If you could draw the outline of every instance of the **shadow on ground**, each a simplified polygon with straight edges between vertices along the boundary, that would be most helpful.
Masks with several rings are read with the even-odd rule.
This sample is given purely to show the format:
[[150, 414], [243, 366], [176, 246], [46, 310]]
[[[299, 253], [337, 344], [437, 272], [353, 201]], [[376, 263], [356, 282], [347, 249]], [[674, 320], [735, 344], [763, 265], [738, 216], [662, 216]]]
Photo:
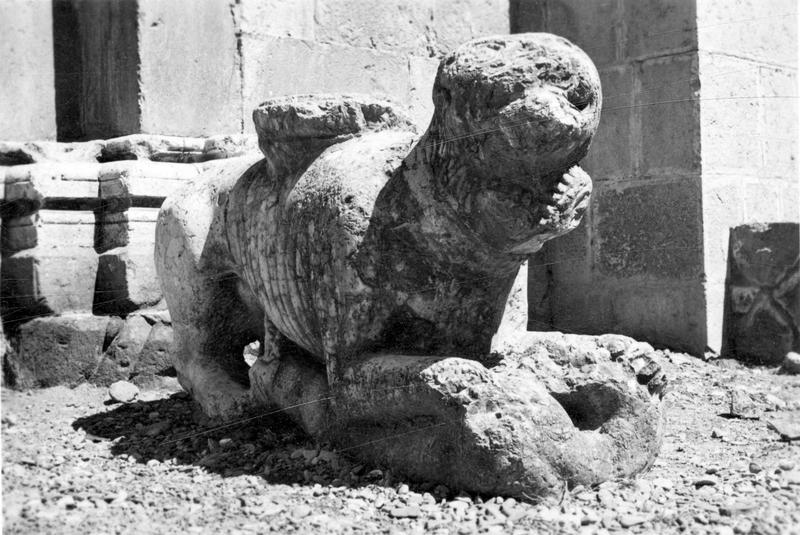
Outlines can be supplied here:
[[[262, 476], [270, 484], [304, 485], [361, 486], [369, 484], [392, 485], [392, 473], [369, 466], [364, 466], [317, 444], [283, 414], [252, 415], [222, 426], [208, 427], [201, 424], [196, 406], [186, 393], [177, 393], [167, 398], [120, 405], [112, 410], [76, 419], [72, 424], [72, 428], [85, 430], [87, 440], [98, 442], [110, 442], [110, 453], [144, 464], [155, 462], [198, 466], [226, 478], [247, 474]], [[435, 486], [431, 482], [412, 486], [420, 491], [430, 491]]]

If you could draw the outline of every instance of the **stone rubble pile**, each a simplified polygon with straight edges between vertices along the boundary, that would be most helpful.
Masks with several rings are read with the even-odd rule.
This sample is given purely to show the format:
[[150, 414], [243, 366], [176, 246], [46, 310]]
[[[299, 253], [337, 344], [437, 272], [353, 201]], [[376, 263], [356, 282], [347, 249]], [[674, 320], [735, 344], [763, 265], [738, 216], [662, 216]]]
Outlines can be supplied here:
[[158, 210], [165, 197], [199, 175], [216, 160], [241, 156], [258, 150], [253, 136], [218, 136], [210, 138], [188, 138], [137, 134], [103, 141], [76, 143], [36, 142], [0, 142], [0, 217], [2, 221], [2, 262], [0, 270], [0, 312], [5, 331], [14, 349], [5, 356], [6, 381], [22, 388], [88, 381], [103, 384], [132, 377], [143, 383], [171, 368], [167, 354], [172, 339], [171, 325], [153, 263], [154, 232]]

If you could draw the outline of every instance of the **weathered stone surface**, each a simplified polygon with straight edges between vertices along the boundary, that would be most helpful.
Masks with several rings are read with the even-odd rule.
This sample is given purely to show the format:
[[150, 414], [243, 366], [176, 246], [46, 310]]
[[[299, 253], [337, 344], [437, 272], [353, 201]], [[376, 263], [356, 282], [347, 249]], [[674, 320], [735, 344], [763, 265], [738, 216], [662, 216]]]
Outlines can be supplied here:
[[594, 234], [598, 249], [597, 260], [600, 272], [608, 276], [621, 279], [626, 277], [643, 276], [661, 280], [693, 278], [697, 276], [702, 262], [701, 223], [698, 218], [701, 208], [699, 203], [700, 187], [697, 181], [687, 181], [681, 184], [660, 184], [634, 186], [623, 189], [612, 186], [598, 188], [597, 214]]
[[59, 384], [74, 384], [86, 381], [93, 376], [101, 360], [109, 326], [111, 322], [110, 318], [85, 314], [69, 314], [56, 317], [43, 317], [34, 319], [20, 326], [18, 352], [11, 357], [10, 367], [13, 371], [15, 386], [22, 388], [53, 386]]
[[122, 328], [106, 351], [95, 372], [90, 379], [94, 384], [110, 384], [116, 381], [129, 379], [136, 371], [141, 351], [150, 333], [151, 325], [141, 316], [133, 315], [126, 319]]
[[[544, 33], [470, 41], [443, 59], [433, 88], [435, 111], [428, 131], [420, 138], [387, 103], [364, 97], [294, 97], [267, 101], [253, 113], [264, 160], [252, 165], [245, 159], [216, 167], [163, 205], [157, 228], [156, 261], [175, 330], [175, 366], [179, 380], [211, 418], [231, 418], [253, 405], [281, 407], [310, 433], [413, 476], [433, 478], [467, 490], [541, 497], [560, 492], [564, 482], [590, 484], [647, 469], [659, 449], [662, 426], [660, 396], [664, 381], [650, 346], [631, 343], [615, 357], [597, 341], [571, 340], [552, 352], [537, 339], [509, 328], [526, 323], [516, 314], [524, 305], [524, 277], [517, 277], [527, 255], [576, 226], [588, 203], [591, 180], [578, 166], [599, 123], [600, 79], [588, 58], [567, 41]], [[241, 350], [253, 340], [262, 341], [263, 353], [248, 371]]]
[[104, 143], [98, 140], [84, 142], [64, 143], [41, 141], [26, 142], [12, 141], [0, 141], [0, 165], [7, 166], [47, 162], [96, 162]]
[[2, 222], [2, 252], [7, 255], [26, 249], [32, 248], [36, 246], [38, 237], [37, 223], [39, 218], [37, 213], [20, 217], [4, 218]]
[[138, 357], [136, 369], [136, 380], [139, 381], [149, 380], [157, 375], [170, 374], [174, 375], [173, 365], [171, 355], [173, 340], [173, 334], [171, 325], [163, 323], [155, 323], [150, 330], [147, 338]]
[[97, 206], [99, 164], [88, 162], [47, 162], [34, 164], [12, 166], [5, 169], [4, 184], [4, 202], [0, 210], [3, 218], [27, 215], [42, 207], [64, 202], [70, 209], [89, 209]]
[[32, 0], [11, 0], [0, 3], [0, 18], [3, 22], [3, 37], [0, 41], [0, 54], [4, 59], [0, 77], [0, 103], [0, 139], [32, 140], [37, 139], [54, 139], [56, 134], [56, 120], [53, 75], [53, 64], [52, 9], [49, 3]]
[[19, 321], [42, 314], [91, 311], [95, 293], [94, 280], [98, 262], [97, 255], [94, 249], [94, 216], [92, 212], [68, 210], [41, 210], [32, 219], [32, 225], [11, 227], [3, 235], [13, 234], [15, 243], [22, 245], [29, 245], [35, 242], [35, 247], [21, 250], [8, 255], [3, 260], [0, 282], [2, 286], [2, 303], [3, 315], [6, 321]]
[[155, 233], [155, 225], [158, 213], [158, 208], [145, 208], [133, 207], [123, 212], [108, 212], [104, 211], [97, 214], [96, 231], [96, 250], [101, 253], [117, 247], [132, 245], [147, 247], [152, 245]]
[[800, 346], [800, 227], [797, 223], [746, 224], [730, 230], [730, 271], [725, 325], [726, 341], [725, 352], [743, 360], [775, 364], [780, 364], [788, 351], [798, 351]]
[[141, 115], [141, 132], [174, 134], [190, 136], [210, 135], [241, 131], [241, 90], [239, 36], [237, 24], [239, 3], [216, 1], [198, 3], [194, 0], [138, 0], [137, 5], [139, 107]]
[[127, 314], [141, 308], [155, 305], [163, 298], [155, 269], [152, 250], [149, 244], [144, 246], [137, 244], [129, 246], [111, 249], [99, 255], [94, 288], [94, 302], [93, 311], [98, 314]]
[[99, 160], [108, 162], [123, 160], [150, 160], [164, 162], [177, 162], [182, 163], [202, 161], [205, 140], [201, 138], [140, 134], [134, 134], [111, 139], [105, 141]]
[[292, 39], [244, 34], [242, 38], [243, 49], [247, 51], [243, 59], [243, 117], [245, 133], [252, 132], [251, 111], [267, 98], [285, 95], [315, 93], [315, 92], [381, 94], [400, 102], [405, 101], [408, 90], [408, 63], [405, 57], [372, 49], [354, 48], [342, 45], [327, 45]]
[[204, 160], [212, 160], [244, 156], [249, 153], [258, 153], [258, 147], [257, 137], [248, 135], [221, 135], [217, 136], [213, 136], [205, 140], [203, 150]]
[[188, 181], [198, 176], [199, 169], [192, 165], [144, 161], [121, 161], [103, 164], [99, 176], [99, 195], [106, 205], [106, 210], [110, 212], [121, 211], [131, 206], [132, 197], [144, 198], [139, 202], [143, 202], [147, 199], [157, 207], [163, 198], [175, 192]]
[[135, 400], [139, 393], [138, 387], [126, 381], [117, 381], [109, 386], [109, 395], [112, 400], [123, 403], [128, 403]]
[[800, 375], [800, 353], [791, 351], [786, 354], [783, 360], [781, 368], [781, 371], [788, 374]]

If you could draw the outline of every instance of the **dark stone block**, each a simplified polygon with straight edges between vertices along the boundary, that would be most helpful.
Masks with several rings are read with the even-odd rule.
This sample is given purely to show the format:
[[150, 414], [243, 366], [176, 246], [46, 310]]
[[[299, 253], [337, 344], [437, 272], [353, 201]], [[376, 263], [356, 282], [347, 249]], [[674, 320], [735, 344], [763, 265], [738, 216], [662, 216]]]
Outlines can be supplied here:
[[727, 283], [724, 325], [725, 338], [723, 352], [743, 360], [760, 363], [781, 364], [787, 352], [800, 350], [800, 263], [800, 228], [797, 223], [746, 224], [731, 229], [730, 238], [729, 270]]

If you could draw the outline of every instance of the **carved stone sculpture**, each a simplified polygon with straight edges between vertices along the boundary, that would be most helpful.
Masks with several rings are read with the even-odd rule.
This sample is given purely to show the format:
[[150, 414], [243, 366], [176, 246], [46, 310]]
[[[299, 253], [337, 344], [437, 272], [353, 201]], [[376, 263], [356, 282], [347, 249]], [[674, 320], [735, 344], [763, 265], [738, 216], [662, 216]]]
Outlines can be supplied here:
[[[421, 137], [389, 102], [358, 96], [312, 96], [279, 98], [263, 103], [253, 114], [264, 160], [229, 163], [164, 203], [157, 226], [156, 262], [177, 339], [175, 365], [179, 380], [209, 416], [230, 420], [248, 409], [274, 407], [287, 411], [308, 433], [334, 442], [342, 449], [413, 477], [439, 481], [458, 489], [538, 498], [560, 491], [564, 485], [589, 484], [647, 469], [658, 451], [662, 432], [660, 394], [665, 380], [648, 352], [626, 337], [576, 338], [588, 351], [524, 331], [519, 308], [525, 282], [520, 266], [546, 241], [575, 228], [588, 203], [592, 182], [576, 164], [585, 155], [599, 120], [601, 100], [599, 76], [588, 57], [568, 41], [545, 33], [478, 39], [458, 48], [442, 60], [433, 91], [435, 111], [429, 128]], [[264, 351], [249, 370], [242, 358], [242, 347], [258, 338]]]

